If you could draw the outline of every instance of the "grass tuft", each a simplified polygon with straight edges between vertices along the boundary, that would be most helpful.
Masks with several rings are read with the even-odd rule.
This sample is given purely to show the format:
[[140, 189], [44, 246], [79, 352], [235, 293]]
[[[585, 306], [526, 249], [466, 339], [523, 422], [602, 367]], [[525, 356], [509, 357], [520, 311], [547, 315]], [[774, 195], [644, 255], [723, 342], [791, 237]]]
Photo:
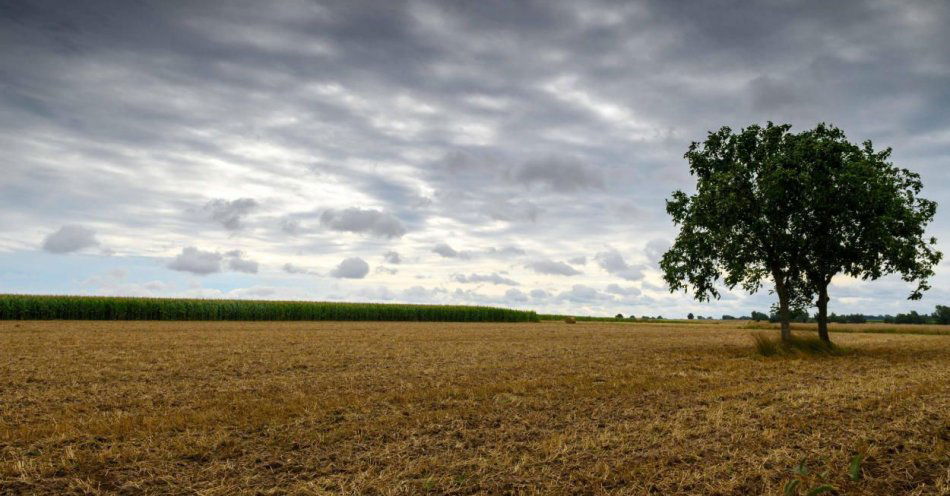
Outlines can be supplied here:
[[820, 356], [824, 355], [837, 356], [845, 354], [845, 349], [832, 343], [825, 342], [816, 337], [806, 337], [794, 335], [787, 341], [783, 341], [779, 338], [763, 333], [752, 334], [757, 353], [765, 357], [807, 355]]

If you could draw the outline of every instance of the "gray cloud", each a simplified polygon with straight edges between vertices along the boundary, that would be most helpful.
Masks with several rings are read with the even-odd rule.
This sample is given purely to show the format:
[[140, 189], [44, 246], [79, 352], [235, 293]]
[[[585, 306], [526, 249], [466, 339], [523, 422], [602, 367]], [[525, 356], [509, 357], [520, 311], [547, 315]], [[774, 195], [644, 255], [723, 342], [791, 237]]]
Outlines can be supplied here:
[[570, 276], [582, 274], [580, 272], [564, 262], [545, 260], [532, 261], [525, 265], [528, 268], [540, 274], [559, 275]]
[[399, 253], [394, 251], [390, 251], [383, 255], [384, 259], [387, 263], [394, 264], [400, 264], [402, 261], [401, 257]]
[[614, 249], [610, 249], [599, 253], [593, 258], [597, 261], [598, 265], [610, 274], [620, 277], [626, 280], [635, 281], [641, 280], [644, 276], [644, 267], [638, 265], [634, 266], [629, 265], [618, 251]]
[[95, 236], [95, 232], [82, 226], [76, 225], [66, 225], [45, 237], [42, 244], [42, 248], [47, 252], [59, 254], [68, 253], [95, 246], [99, 244]]
[[612, 301], [613, 297], [588, 286], [580, 284], [574, 284], [571, 289], [560, 293], [557, 297], [559, 299], [577, 303], [594, 303], [608, 301]]
[[258, 262], [244, 258], [240, 252], [237, 256], [231, 256], [228, 260], [228, 268], [233, 271], [246, 273], [257, 274], [259, 266]]
[[207, 202], [203, 209], [210, 217], [210, 219], [218, 223], [228, 230], [233, 231], [243, 228], [243, 219], [251, 212], [258, 207], [258, 203], [254, 199], [248, 198], [241, 198], [232, 201], [221, 199], [214, 199]]
[[634, 287], [622, 287], [616, 284], [609, 284], [605, 290], [608, 293], [623, 296], [639, 296], [641, 293], [641, 289]]
[[369, 273], [369, 265], [362, 258], [356, 257], [350, 257], [352, 258], [347, 258], [340, 262], [340, 264], [330, 272], [330, 276], [337, 278], [360, 279], [364, 278]]
[[672, 244], [671, 242], [665, 239], [653, 239], [647, 243], [644, 252], [650, 262], [655, 265], [658, 264], [665, 252], [671, 248]]
[[491, 247], [484, 251], [484, 255], [492, 257], [507, 258], [525, 255], [526, 251], [518, 247], [509, 245], [499, 248]]
[[550, 293], [544, 290], [540, 289], [535, 289], [530, 291], [530, 295], [532, 299], [539, 300], [543, 300], [551, 297]]
[[312, 270], [290, 263], [285, 263], [282, 267], [283, 271], [290, 274], [315, 274]]
[[509, 285], [514, 286], [519, 285], [519, 283], [509, 278], [500, 275], [496, 273], [490, 274], [471, 274], [467, 276], [463, 274], [456, 274], [451, 277], [455, 282], [464, 283], [489, 283], [497, 285]]
[[579, 161], [561, 157], [551, 157], [543, 159], [531, 160], [523, 165], [514, 175], [515, 180], [528, 184], [539, 184], [558, 192], [574, 192], [589, 189], [599, 189], [604, 187], [604, 180], [600, 171]]
[[389, 238], [397, 238], [403, 236], [406, 232], [406, 228], [399, 219], [390, 214], [371, 209], [348, 208], [341, 210], [329, 209], [323, 212], [320, 218], [321, 223], [330, 230], [370, 234], [375, 236]]
[[506, 290], [505, 297], [506, 301], [521, 303], [528, 301], [528, 296], [520, 290], [513, 288]]
[[178, 271], [188, 272], [199, 275], [205, 275], [220, 272], [221, 268], [222, 254], [215, 252], [202, 251], [194, 247], [186, 247], [166, 266], [170, 269]]
[[584, 265], [588, 262], [585, 256], [578, 256], [576, 257], [571, 258], [567, 261], [571, 264], [576, 265]]
[[458, 251], [456, 250], [446, 243], [438, 243], [433, 247], [431, 251], [445, 258], [463, 258], [463, 259], [471, 257], [471, 252], [463, 251]]

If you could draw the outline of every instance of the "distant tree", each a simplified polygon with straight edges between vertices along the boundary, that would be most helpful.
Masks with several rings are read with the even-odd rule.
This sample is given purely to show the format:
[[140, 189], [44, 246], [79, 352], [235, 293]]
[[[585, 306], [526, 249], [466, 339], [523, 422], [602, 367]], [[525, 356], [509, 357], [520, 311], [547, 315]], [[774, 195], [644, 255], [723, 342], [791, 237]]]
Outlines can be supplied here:
[[623, 313], [620, 313], [616, 314], [615, 318], [618, 319], [622, 319], [624, 318], [622, 314]]
[[814, 304], [819, 308], [819, 332], [827, 342], [827, 289], [833, 276], [840, 273], [871, 280], [895, 272], [919, 285], [910, 298], [919, 298], [941, 257], [932, 238], [924, 240], [924, 229], [934, 216], [936, 203], [917, 197], [922, 187], [918, 175], [889, 164], [890, 149], [875, 153], [869, 141], [861, 148], [849, 143], [840, 130], [823, 124], [799, 134], [790, 133], [791, 126], [769, 124], [764, 127], [752, 125], [734, 134], [728, 126], [709, 134], [703, 143], [693, 142], [685, 155], [693, 175], [697, 177], [696, 192], [693, 196], [677, 190], [667, 202], [667, 211], [680, 229], [672, 248], [663, 255], [660, 265], [671, 291], [690, 290], [700, 302], [720, 297], [718, 281], [731, 290], [737, 286], [754, 294], [768, 277], [778, 298], [775, 317], [781, 324], [781, 338], [789, 340], [792, 315]]
[[751, 314], [751, 315], [750, 319], [756, 321], [765, 321], [769, 320], [769, 315], [766, 314], [762, 312], [754, 311]]
[[692, 313], [688, 313], [687, 318], [687, 319], [691, 320], [694, 319], [694, 314]]
[[726, 315], [722, 315], [721, 320], [736, 320], [736, 317], [731, 315], [725, 314]]
[[862, 314], [852, 314], [847, 316], [846, 317], [847, 323], [862, 324], [867, 322], [867, 318]]
[[934, 313], [932, 317], [935, 323], [940, 324], [946, 325], [950, 324], [950, 307], [942, 305], [937, 305]]
[[901, 324], [925, 324], [927, 321], [925, 316], [920, 314], [916, 311], [912, 311], [906, 314], [897, 314], [894, 319], [894, 323]]

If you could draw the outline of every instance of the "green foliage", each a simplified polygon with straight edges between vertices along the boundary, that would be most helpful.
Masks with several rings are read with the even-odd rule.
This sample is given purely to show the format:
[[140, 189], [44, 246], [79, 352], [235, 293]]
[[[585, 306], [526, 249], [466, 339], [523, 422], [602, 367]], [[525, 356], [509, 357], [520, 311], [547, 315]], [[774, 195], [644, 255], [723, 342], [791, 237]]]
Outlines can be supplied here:
[[489, 307], [433, 305], [283, 301], [108, 297], [20, 295], [0, 295], [0, 320], [180, 320], [185, 321], [208, 320], [261, 321], [300, 321], [345, 320], [378, 321], [515, 322], [536, 322], [540, 320], [535, 312]]
[[927, 324], [927, 317], [918, 313], [917, 311], [912, 311], [906, 314], [897, 314], [894, 319], [894, 323], [899, 324]]
[[935, 323], [945, 325], [950, 325], [950, 307], [942, 305], [937, 305], [932, 317]]
[[[810, 317], [807, 311], [802, 308], [789, 308], [788, 318], [790, 322], [808, 323]], [[780, 309], [776, 307], [772, 309], [772, 314], [768, 317], [769, 322], [781, 322]]]
[[692, 320], [695, 318], [693, 313], [689, 313], [687, 316], [687, 319]]
[[764, 312], [753, 311], [751, 314], [751, 320], [758, 321], [768, 321], [769, 319], [769, 315], [764, 313]]

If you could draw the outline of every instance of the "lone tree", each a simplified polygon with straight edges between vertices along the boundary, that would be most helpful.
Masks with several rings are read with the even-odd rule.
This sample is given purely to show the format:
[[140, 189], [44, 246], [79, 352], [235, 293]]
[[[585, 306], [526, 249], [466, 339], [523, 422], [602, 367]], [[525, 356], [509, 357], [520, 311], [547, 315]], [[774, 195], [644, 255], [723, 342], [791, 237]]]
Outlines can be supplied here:
[[680, 229], [673, 247], [665, 253], [660, 265], [671, 291], [690, 290], [700, 302], [719, 297], [718, 282], [731, 289], [738, 286], [753, 294], [771, 277], [777, 297], [782, 340], [789, 340], [791, 311], [817, 305], [820, 337], [827, 342], [828, 285], [837, 273], [872, 280], [891, 273], [900, 273], [905, 281], [918, 283], [910, 298], [919, 299], [942, 256], [935, 248], [936, 240], [923, 237], [925, 228], [935, 215], [936, 203], [919, 197], [922, 186], [918, 175], [889, 163], [890, 149], [876, 153], [868, 140], [862, 148], [849, 143], [841, 130], [824, 124], [798, 134], [789, 132], [792, 126], [768, 124], [764, 127], [753, 125], [734, 134], [728, 126], [709, 134], [704, 143], [693, 142], [685, 156], [697, 183], [695, 195], [675, 191], [666, 208]]

